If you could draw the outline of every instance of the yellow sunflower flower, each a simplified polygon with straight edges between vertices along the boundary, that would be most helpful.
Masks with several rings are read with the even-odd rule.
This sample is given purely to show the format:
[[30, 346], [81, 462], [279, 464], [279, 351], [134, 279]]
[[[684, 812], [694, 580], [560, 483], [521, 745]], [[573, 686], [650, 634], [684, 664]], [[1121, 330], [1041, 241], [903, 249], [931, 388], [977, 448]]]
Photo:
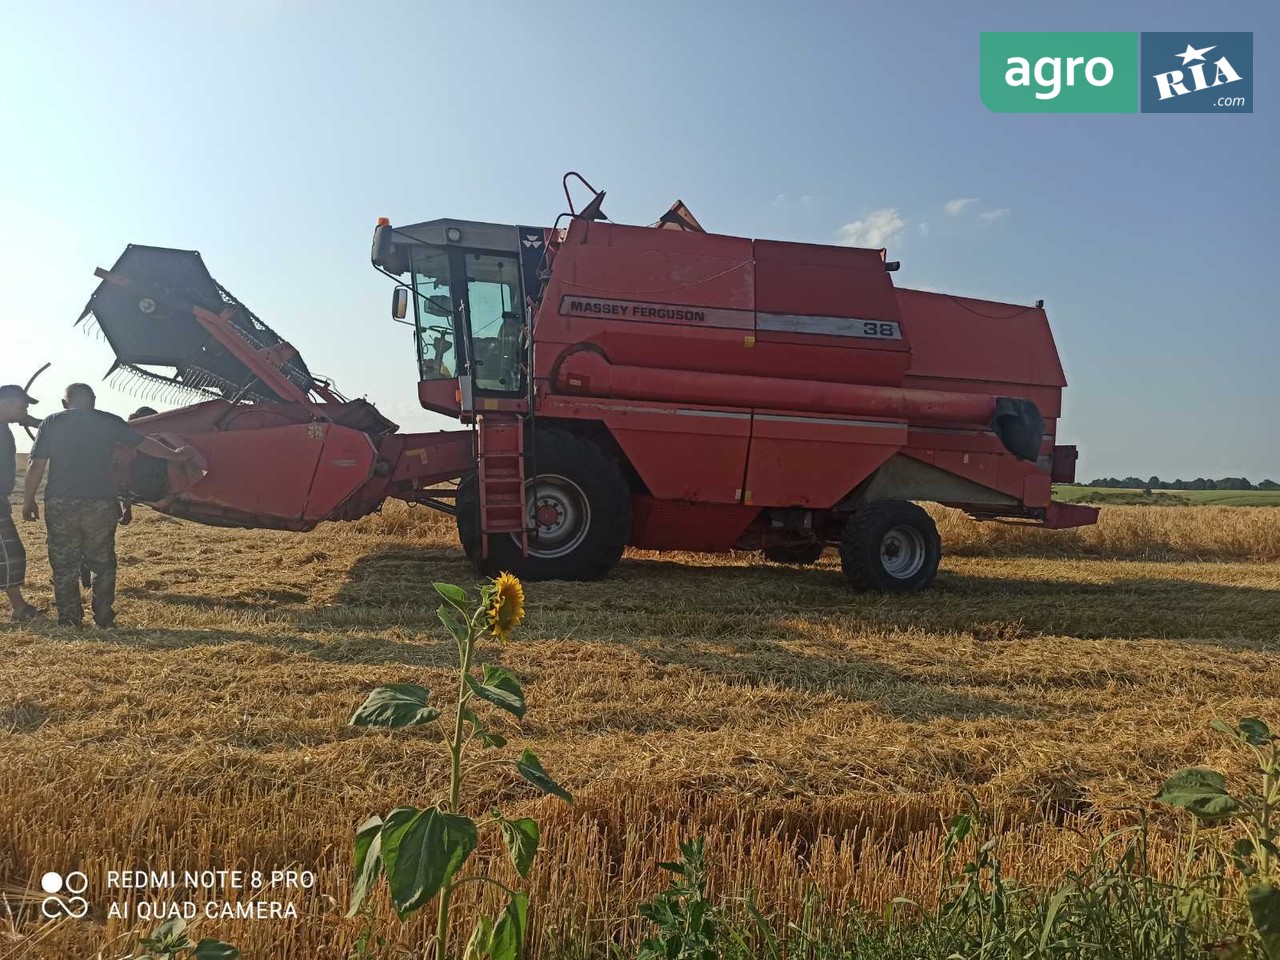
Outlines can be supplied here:
[[502, 572], [493, 582], [493, 592], [488, 612], [488, 621], [494, 636], [504, 643], [508, 642], [513, 631], [523, 620], [525, 613], [525, 601], [523, 588], [519, 579], [510, 573]]

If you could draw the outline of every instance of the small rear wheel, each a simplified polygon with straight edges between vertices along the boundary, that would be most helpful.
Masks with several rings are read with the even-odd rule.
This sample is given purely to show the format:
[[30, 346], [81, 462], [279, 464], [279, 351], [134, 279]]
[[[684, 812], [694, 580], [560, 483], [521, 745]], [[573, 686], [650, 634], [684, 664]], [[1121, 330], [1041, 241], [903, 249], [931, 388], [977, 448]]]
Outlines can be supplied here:
[[764, 557], [772, 562], [779, 563], [805, 566], [814, 564], [820, 559], [825, 549], [825, 543], [803, 543], [782, 545], [765, 548], [763, 552]]
[[908, 592], [924, 589], [935, 579], [941, 556], [941, 543], [934, 520], [918, 505], [905, 501], [885, 501], [867, 505], [856, 510], [845, 525], [840, 544], [841, 564], [846, 577], [855, 589], [888, 592]]
[[518, 535], [494, 534], [489, 537], [488, 556], [483, 556], [478, 484], [474, 474], [464, 479], [457, 490], [457, 523], [460, 541], [469, 560], [486, 576], [506, 570], [526, 580], [586, 580], [604, 577], [619, 560], [631, 532], [631, 494], [619, 466], [594, 443], [561, 430], [539, 431], [536, 441], [537, 477], [526, 481], [526, 498], [530, 527], [528, 556], [523, 556]]

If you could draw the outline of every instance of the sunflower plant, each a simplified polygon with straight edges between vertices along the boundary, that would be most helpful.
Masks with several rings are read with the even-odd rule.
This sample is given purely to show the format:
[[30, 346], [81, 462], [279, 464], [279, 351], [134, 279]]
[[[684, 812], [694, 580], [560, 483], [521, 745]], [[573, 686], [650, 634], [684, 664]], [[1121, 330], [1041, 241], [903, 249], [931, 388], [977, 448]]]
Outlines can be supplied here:
[[[1166, 780], [1157, 795], [1157, 801], [1189, 811], [1199, 823], [1233, 827], [1236, 838], [1226, 855], [1246, 884], [1244, 892], [1255, 933], [1268, 960], [1280, 960], [1280, 734], [1274, 733], [1262, 719], [1247, 716], [1234, 725], [1215, 718], [1209, 726], [1229, 739], [1253, 761], [1253, 784], [1229, 785], [1221, 771], [1205, 768], [1182, 769]], [[1242, 949], [1230, 956], [1245, 955], [1243, 944], [1235, 944]]]
[[505, 572], [482, 587], [478, 604], [462, 587], [444, 583], [433, 584], [443, 601], [437, 616], [457, 645], [459, 667], [456, 694], [447, 717], [432, 703], [429, 689], [415, 684], [392, 684], [375, 688], [351, 718], [351, 725], [396, 728], [427, 724], [437, 726], [448, 745], [450, 771], [448, 796], [427, 807], [402, 806], [384, 816], [374, 815], [358, 827], [354, 841], [355, 864], [349, 916], [355, 916], [381, 877], [385, 876], [394, 907], [402, 920], [435, 900], [438, 918], [433, 958], [444, 960], [449, 957], [450, 904], [454, 892], [465, 883], [484, 883], [504, 891], [507, 905], [496, 918], [480, 914], [464, 954], [466, 960], [516, 960], [523, 955], [528, 905], [528, 896], [482, 873], [462, 873], [483, 829], [497, 830], [520, 878], [527, 878], [541, 838], [537, 822], [530, 818], [509, 819], [496, 809], [477, 821], [462, 810], [459, 802], [465, 777], [480, 766], [505, 768], [541, 791], [572, 803], [572, 795], [547, 774], [535, 753], [526, 748], [518, 759], [485, 759], [469, 766], [466, 762], [469, 748], [500, 749], [507, 745], [506, 737], [489, 727], [477, 711], [495, 709], [520, 722], [527, 709], [519, 680], [502, 666], [474, 662], [478, 643], [491, 636], [505, 645], [525, 616], [525, 597], [519, 578]]

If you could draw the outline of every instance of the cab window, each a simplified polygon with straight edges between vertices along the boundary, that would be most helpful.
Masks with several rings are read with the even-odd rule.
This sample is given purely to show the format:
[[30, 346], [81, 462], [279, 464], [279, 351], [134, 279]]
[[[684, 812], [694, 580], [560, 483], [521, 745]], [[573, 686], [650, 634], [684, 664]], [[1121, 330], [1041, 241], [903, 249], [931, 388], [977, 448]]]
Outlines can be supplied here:
[[421, 380], [454, 379], [458, 374], [458, 339], [454, 325], [454, 302], [451, 295], [448, 252], [444, 248], [416, 247], [411, 249], [417, 346]]
[[519, 393], [523, 391], [524, 307], [521, 291], [518, 260], [511, 256], [465, 253], [464, 260], [466, 267], [473, 383], [477, 389], [505, 393]]

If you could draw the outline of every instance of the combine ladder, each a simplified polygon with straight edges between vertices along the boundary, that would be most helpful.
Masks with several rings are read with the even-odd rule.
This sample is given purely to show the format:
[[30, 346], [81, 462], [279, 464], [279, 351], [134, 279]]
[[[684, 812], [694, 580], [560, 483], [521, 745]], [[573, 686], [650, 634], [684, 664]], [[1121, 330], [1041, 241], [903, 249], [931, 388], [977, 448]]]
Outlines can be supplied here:
[[477, 416], [477, 475], [482, 537], [482, 556], [487, 558], [489, 551], [489, 536], [494, 535], [517, 534], [523, 554], [528, 555], [528, 519], [525, 495], [524, 436], [523, 422], [517, 417], [508, 415], [482, 414]]

